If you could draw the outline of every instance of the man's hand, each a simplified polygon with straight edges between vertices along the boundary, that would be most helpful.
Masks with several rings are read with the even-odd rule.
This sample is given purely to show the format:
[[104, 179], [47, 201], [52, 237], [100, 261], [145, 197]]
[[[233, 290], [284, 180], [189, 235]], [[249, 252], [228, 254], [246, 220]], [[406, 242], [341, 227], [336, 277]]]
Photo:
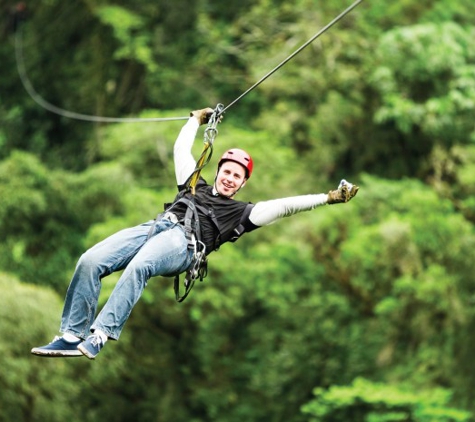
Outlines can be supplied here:
[[350, 183], [343, 179], [340, 184], [337, 190], [329, 191], [327, 203], [330, 204], [341, 203], [345, 203], [349, 201], [358, 193], [359, 187]]
[[207, 124], [214, 111], [212, 108], [208, 107], [208, 108], [193, 111], [190, 113], [190, 117], [194, 117], [198, 120], [200, 125]]

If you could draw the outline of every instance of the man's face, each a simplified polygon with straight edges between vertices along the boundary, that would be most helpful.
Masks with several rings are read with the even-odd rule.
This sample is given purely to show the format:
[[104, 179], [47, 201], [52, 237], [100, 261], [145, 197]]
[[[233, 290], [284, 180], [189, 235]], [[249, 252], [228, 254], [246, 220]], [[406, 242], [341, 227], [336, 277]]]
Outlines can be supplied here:
[[245, 175], [245, 171], [244, 167], [237, 163], [232, 161], [225, 161], [221, 166], [217, 174], [216, 181], [216, 189], [219, 194], [225, 196], [229, 197], [233, 197], [238, 190], [245, 185], [246, 180]]

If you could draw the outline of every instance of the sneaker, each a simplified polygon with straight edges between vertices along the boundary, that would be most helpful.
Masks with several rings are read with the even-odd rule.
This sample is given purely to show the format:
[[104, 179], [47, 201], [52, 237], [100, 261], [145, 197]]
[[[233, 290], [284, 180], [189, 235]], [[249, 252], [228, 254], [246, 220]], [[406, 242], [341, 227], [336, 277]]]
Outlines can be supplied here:
[[83, 355], [76, 347], [81, 343], [81, 339], [75, 342], [70, 342], [66, 341], [63, 337], [56, 336], [50, 344], [40, 347], [36, 347], [31, 350], [31, 353], [35, 355], [47, 357], [78, 357]]
[[87, 337], [87, 339], [78, 346], [78, 350], [83, 354], [90, 359], [95, 359], [95, 358], [102, 348], [103, 348], [104, 344], [101, 338], [98, 334], [94, 334]]

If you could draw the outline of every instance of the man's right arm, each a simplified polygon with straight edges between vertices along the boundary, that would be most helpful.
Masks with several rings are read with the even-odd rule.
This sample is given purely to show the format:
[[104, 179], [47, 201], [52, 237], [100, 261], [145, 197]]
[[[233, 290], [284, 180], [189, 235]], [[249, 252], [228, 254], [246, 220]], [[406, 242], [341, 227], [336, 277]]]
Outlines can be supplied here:
[[182, 128], [174, 146], [174, 158], [175, 172], [177, 184], [179, 186], [183, 185], [193, 173], [196, 167], [196, 162], [191, 151], [199, 126], [203, 124], [207, 123], [213, 112], [213, 109], [208, 107], [204, 109], [192, 111], [190, 114], [190, 118]]
[[178, 186], [183, 185], [194, 171], [196, 166], [196, 162], [191, 151], [200, 123], [196, 117], [191, 117], [182, 128], [176, 141], [174, 147], [174, 161], [176, 180]]

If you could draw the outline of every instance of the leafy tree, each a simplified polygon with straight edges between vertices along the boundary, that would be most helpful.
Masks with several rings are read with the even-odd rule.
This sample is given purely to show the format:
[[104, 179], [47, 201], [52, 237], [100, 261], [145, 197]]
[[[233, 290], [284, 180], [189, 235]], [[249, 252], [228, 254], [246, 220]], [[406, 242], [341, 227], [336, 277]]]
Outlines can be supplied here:
[[14, 420], [19, 421], [50, 421], [79, 420], [76, 416], [78, 410], [74, 404], [80, 401], [80, 386], [73, 377], [67, 361], [54, 359], [41, 360], [31, 357], [29, 351], [33, 345], [43, 342], [49, 337], [58, 323], [57, 319], [60, 314], [60, 300], [54, 292], [46, 288], [21, 283], [11, 275], [0, 273], [0, 288], [2, 292], [0, 299], [0, 350], [2, 358], [2, 370], [0, 374], [0, 387], [2, 391], [0, 398], [0, 421], [7, 422]]
[[448, 149], [441, 147], [434, 148], [429, 161], [429, 165], [432, 170], [430, 175], [427, 179], [429, 184], [444, 197], [450, 199], [458, 211], [468, 220], [473, 223], [475, 220], [475, 205], [473, 199], [473, 183], [475, 152], [473, 145], [464, 146], [460, 145], [456, 145]]
[[[13, 354], [11, 342], [5, 347], [9, 371], [2, 376], [2, 417], [18, 420], [51, 420], [80, 417], [87, 420], [268, 421], [304, 422], [301, 406], [309, 402], [314, 386], [332, 403], [331, 418], [342, 395], [374, 407], [380, 403], [377, 388], [385, 389], [384, 413], [372, 413], [368, 420], [392, 420], [417, 408], [403, 393], [406, 386], [435, 418], [463, 420], [467, 414], [452, 407], [474, 410], [472, 370], [473, 336], [473, 173], [473, 1], [403, 1], [392, 4], [364, 3], [227, 113], [216, 146], [216, 154], [236, 144], [253, 152], [257, 171], [240, 198], [252, 201], [331, 189], [341, 176], [362, 184], [361, 192], [352, 204], [304, 214], [249, 235], [211, 259], [211, 275], [183, 305], [175, 305], [170, 280], [151, 280], [119, 343], [106, 346], [99, 366], [80, 361], [37, 362], [39, 378], [32, 378], [23, 357], [30, 344]], [[64, 108], [88, 114], [160, 116], [186, 115], [190, 108], [232, 101], [348, 5], [343, 2], [261, 1], [227, 4], [211, 1], [148, 2], [141, 0], [62, 2], [55, 0], [30, 4], [29, 18], [23, 27], [25, 63], [34, 86], [45, 99]], [[175, 194], [171, 155], [178, 124], [104, 126], [70, 120], [44, 111], [25, 94], [16, 71], [13, 27], [0, 23], [0, 235], [0, 267], [32, 283], [49, 285], [63, 294], [75, 261], [83, 249], [117, 230], [155, 216]], [[11, 290], [3, 320], [7, 339], [13, 317], [39, 306], [38, 314], [57, 300], [37, 287], [32, 289], [7, 277], [1, 292]], [[60, 385], [66, 373], [75, 383], [55, 392], [53, 408], [46, 387]], [[19, 297], [30, 297], [30, 289], [39, 302], [25, 309]], [[443, 387], [439, 409], [426, 397]], [[51, 324], [47, 322], [36, 343], [50, 340]], [[103, 280], [104, 301], [118, 275]], [[367, 379], [368, 394], [360, 394], [356, 379]], [[209, 182], [215, 175], [211, 165], [203, 173]], [[18, 320], [41, 323], [27, 313]], [[0, 1], [0, 9], [7, 15], [10, 5]], [[80, 395], [80, 412], [72, 401]], [[41, 368], [50, 369], [45, 383]]]
[[316, 397], [311, 401], [302, 407], [303, 412], [310, 415], [310, 422], [338, 422], [348, 420], [359, 422], [393, 422], [397, 421], [418, 422], [467, 422], [473, 420], [471, 413], [450, 407], [450, 401], [451, 395], [449, 391], [442, 389], [431, 391], [418, 391], [402, 386], [396, 386], [370, 382], [362, 378], [358, 378], [349, 386], [334, 386], [327, 390], [321, 388], [315, 389], [314, 393]]
[[[471, 324], [472, 314], [470, 302], [474, 289], [468, 281], [473, 270], [473, 263], [468, 257], [475, 241], [473, 227], [456, 212], [449, 201], [440, 199], [418, 182], [379, 182], [367, 177], [363, 194], [354, 206], [360, 210], [362, 219], [354, 222], [359, 229], [351, 228], [355, 236], [346, 240], [336, 233], [336, 225], [329, 222], [318, 231], [325, 236], [311, 241], [315, 244], [316, 258], [328, 266], [328, 271], [336, 272], [333, 282], [351, 300], [351, 306], [357, 308], [367, 322], [377, 321], [378, 332], [382, 334], [380, 348], [375, 357], [381, 368], [388, 368], [393, 377], [401, 380], [410, 377], [413, 382], [456, 386], [463, 378], [453, 377], [454, 372], [465, 371], [469, 362], [459, 350], [467, 350], [466, 331]], [[462, 402], [471, 395], [466, 388], [456, 388], [455, 397]]]
[[381, 104], [376, 111], [374, 117], [376, 122], [386, 129], [380, 135], [383, 140], [378, 148], [372, 150], [373, 158], [381, 162], [387, 162], [407, 175], [423, 176], [423, 164], [435, 146], [448, 147], [458, 144], [466, 144], [472, 141], [474, 136], [472, 118], [475, 101], [475, 87], [474, 82], [475, 68], [473, 44], [471, 31], [452, 23], [445, 23], [440, 25], [430, 24], [401, 28], [390, 31], [383, 36], [377, 51], [379, 63], [372, 76], [372, 84], [381, 97]]
[[62, 171], [51, 172], [35, 157], [28, 153], [14, 152], [10, 158], [0, 163], [0, 195], [3, 199], [0, 203], [0, 232], [2, 237], [0, 265], [4, 269], [17, 274], [23, 279], [36, 283], [58, 287], [65, 284], [64, 273], [70, 269], [83, 249], [83, 237], [88, 227], [94, 223], [121, 213], [123, 209], [121, 195], [131, 186], [131, 182], [120, 167], [111, 165], [94, 167], [79, 175], [68, 174]]

